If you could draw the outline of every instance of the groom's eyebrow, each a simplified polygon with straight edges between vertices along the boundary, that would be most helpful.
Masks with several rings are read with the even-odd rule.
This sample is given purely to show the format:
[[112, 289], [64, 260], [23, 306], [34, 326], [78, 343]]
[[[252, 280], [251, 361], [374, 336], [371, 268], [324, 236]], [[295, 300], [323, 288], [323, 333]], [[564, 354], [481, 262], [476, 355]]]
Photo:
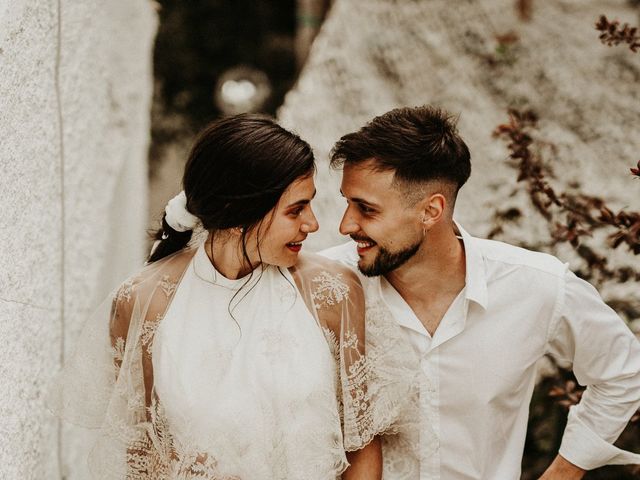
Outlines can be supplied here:
[[[349, 199], [349, 200], [356, 203], [366, 205], [366, 206], [378, 209], [380, 208], [379, 205], [358, 197], [353, 197]], [[344, 197], [346, 198], [342, 190], [340, 190], [340, 194]]]
[[370, 208], [379, 209], [380, 207], [376, 204], [360, 198], [356, 197], [355, 197], [351, 199], [351, 200], [356, 203], [370, 207]]
[[287, 206], [286, 208], [289, 208], [297, 206], [309, 204], [313, 198], [315, 198], [317, 191], [315, 189], [310, 199], [302, 199], [295, 202]]

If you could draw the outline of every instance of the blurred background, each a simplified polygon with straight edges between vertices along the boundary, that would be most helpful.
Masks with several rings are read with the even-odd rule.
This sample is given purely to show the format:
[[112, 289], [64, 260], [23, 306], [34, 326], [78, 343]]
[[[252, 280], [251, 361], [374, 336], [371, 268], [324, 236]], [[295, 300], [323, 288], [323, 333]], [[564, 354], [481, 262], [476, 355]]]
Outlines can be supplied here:
[[[121, 280], [140, 266], [149, 247], [148, 230], [157, 228], [166, 202], [179, 191], [183, 164], [195, 132], [220, 115], [251, 111], [268, 113], [311, 143], [318, 161], [316, 210], [322, 229], [307, 244], [313, 251], [341, 242], [337, 227], [344, 204], [338, 193], [339, 175], [327, 168], [328, 153], [336, 139], [375, 116], [397, 106], [436, 104], [459, 116], [459, 130], [472, 151], [473, 173], [456, 206], [456, 217], [473, 235], [486, 236], [555, 254], [599, 288], [607, 302], [617, 310], [635, 332], [640, 333], [640, 181], [632, 170], [640, 158], [640, 38], [623, 25], [640, 26], [640, 3], [636, 0], [309, 0], [192, 0], [188, 1], [98, 0], [0, 0], [0, 186], [0, 242], [4, 248], [0, 266], [0, 379], [0, 479], [86, 479], [83, 464], [90, 433], [62, 425], [45, 411], [45, 397], [52, 378], [65, 358], [86, 316]], [[522, 479], [535, 479], [557, 453], [568, 406], [579, 399], [580, 389], [569, 372], [549, 361], [540, 365], [540, 381], [532, 402]], [[587, 474], [588, 479], [640, 478], [639, 472], [627, 467], [606, 467]], [[636, 418], [621, 435], [619, 445], [640, 452], [640, 427]]]
[[222, 115], [249, 112], [261, 112], [274, 116], [284, 100], [285, 94], [292, 88], [307, 57], [311, 45], [330, 6], [329, 0], [239, 1], [222, 1], [196, 0], [191, 2], [169, 1], [159, 3], [160, 22], [154, 52], [154, 86], [149, 164], [151, 184], [149, 210], [151, 226], [156, 227], [167, 199], [181, 189], [179, 185], [184, 164], [193, 135], [210, 121]]

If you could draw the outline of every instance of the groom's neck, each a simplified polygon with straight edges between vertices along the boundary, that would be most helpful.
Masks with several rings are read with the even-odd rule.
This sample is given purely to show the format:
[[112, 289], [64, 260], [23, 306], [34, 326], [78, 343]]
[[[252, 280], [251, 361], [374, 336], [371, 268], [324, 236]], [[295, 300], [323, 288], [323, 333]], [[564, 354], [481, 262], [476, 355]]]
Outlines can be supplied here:
[[457, 237], [452, 225], [443, 225], [428, 232], [419, 250], [412, 258], [399, 268], [384, 276], [407, 301], [417, 296], [422, 300], [434, 299], [441, 295], [449, 296], [453, 293], [457, 294], [464, 287], [466, 270], [464, 249], [462, 241]]

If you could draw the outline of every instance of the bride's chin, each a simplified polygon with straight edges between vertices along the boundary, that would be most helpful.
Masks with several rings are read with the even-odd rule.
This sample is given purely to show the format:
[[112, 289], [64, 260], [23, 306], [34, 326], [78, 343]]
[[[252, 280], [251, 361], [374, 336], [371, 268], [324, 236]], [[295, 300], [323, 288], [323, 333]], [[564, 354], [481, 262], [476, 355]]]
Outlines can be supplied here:
[[272, 265], [283, 268], [290, 268], [296, 265], [298, 261], [299, 257], [299, 253], [288, 252], [288, 254], [280, 258], [279, 258], [277, 262], [272, 263]]
[[299, 254], [298, 253], [290, 255], [290, 258], [285, 262], [282, 263], [286, 263], [286, 268], [288, 268], [292, 267], [297, 263], [299, 258]]

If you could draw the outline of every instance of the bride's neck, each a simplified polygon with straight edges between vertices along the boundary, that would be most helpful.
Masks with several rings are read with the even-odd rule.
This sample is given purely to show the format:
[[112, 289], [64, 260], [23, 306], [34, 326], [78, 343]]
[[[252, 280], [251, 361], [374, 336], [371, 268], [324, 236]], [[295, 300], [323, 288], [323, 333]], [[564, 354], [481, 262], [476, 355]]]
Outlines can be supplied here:
[[[227, 278], [232, 280], [244, 277], [250, 273], [252, 269], [243, 254], [241, 239], [240, 235], [231, 234], [224, 232], [219, 232], [215, 235], [209, 234], [204, 246], [208, 257], [217, 271]], [[252, 268], [256, 268], [258, 264], [254, 263]]]

